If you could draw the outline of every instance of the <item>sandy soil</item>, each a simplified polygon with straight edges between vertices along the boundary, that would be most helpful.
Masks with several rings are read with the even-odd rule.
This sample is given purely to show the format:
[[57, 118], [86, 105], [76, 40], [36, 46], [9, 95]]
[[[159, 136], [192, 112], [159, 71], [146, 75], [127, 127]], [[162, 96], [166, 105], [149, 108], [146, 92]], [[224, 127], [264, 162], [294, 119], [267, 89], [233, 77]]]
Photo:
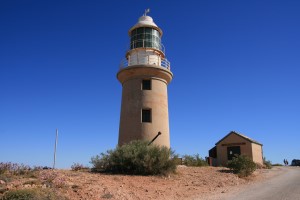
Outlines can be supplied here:
[[[67, 170], [44, 170], [38, 173], [37, 177], [33, 178], [25, 178], [15, 180], [6, 184], [7, 190], [24, 188], [49, 187], [54, 188], [56, 192], [67, 197], [72, 200], [94, 200], [105, 199], [128, 200], [157, 199], [155, 200], [172, 199], [217, 199], [221, 196], [244, 185], [263, 180], [270, 176], [269, 170], [259, 169], [250, 177], [245, 179], [239, 178], [235, 175], [228, 172], [227, 168], [213, 167], [192, 167], [178, 166], [177, 173], [167, 177], [149, 176], [112, 175], [86, 172], [78, 172]], [[44, 182], [48, 180], [49, 184]]]
[[263, 175], [268, 177], [265, 180], [257, 182], [253, 182], [250, 184], [235, 188], [229, 193], [226, 193], [223, 197], [223, 195], [219, 198], [215, 198], [215, 200], [250, 200], [254, 199], [273, 200], [300, 200], [300, 167], [287, 167], [283, 166], [281, 167], [275, 167], [271, 170], [267, 171], [268, 173]]

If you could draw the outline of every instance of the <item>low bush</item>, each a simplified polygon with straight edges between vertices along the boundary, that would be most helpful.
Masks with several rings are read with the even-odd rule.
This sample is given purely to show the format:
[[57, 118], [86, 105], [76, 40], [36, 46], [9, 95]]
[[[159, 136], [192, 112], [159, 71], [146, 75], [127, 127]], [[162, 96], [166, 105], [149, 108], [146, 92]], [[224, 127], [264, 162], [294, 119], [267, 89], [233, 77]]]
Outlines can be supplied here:
[[24, 190], [11, 190], [7, 192], [6, 192], [2, 198], [2, 200], [31, 200], [36, 199], [36, 193], [32, 190], [26, 189], [22, 189]]
[[227, 166], [235, 173], [239, 175], [239, 177], [246, 177], [252, 174], [256, 169], [256, 165], [249, 157], [244, 155], [240, 155], [240, 156], [235, 157], [230, 161], [228, 161]]
[[265, 168], [270, 169], [272, 168], [272, 164], [271, 161], [267, 160], [266, 161], [266, 157], [263, 158], [263, 163], [265, 167]]
[[273, 166], [284, 166], [282, 164], [276, 163], [274, 164], [271, 165]]
[[172, 161], [176, 164], [174, 165], [182, 165], [183, 163], [183, 158], [181, 157], [178, 156], [180, 155], [174, 155], [172, 159], [174, 160]]
[[59, 200], [67, 200], [66, 198], [58, 195], [52, 191], [48, 189], [21, 189], [17, 190], [10, 190], [4, 193], [4, 194], [1, 199], [2, 200]]
[[174, 154], [169, 148], [153, 145], [148, 145], [148, 141], [133, 141], [129, 143], [118, 147], [113, 150], [109, 150], [105, 153], [92, 157], [91, 162], [93, 166], [93, 171], [100, 171], [112, 173], [126, 174], [149, 175], [165, 175], [176, 171], [176, 165], [173, 159]]
[[256, 163], [256, 169], [266, 169], [266, 166], [264, 164]]
[[85, 168], [82, 164], [78, 163], [73, 163], [72, 167], [71, 165], [71, 170], [74, 171], [78, 171], [83, 170], [88, 168], [86, 166]]
[[11, 175], [4, 174], [0, 174], [0, 180], [1, 180], [7, 183], [13, 181], [14, 179], [15, 178]]
[[0, 162], [0, 174], [4, 174], [19, 175], [23, 175], [29, 172], [30, 170], [31, 172], [31, 168], [29, 166], [22, 164], [7, 162]]
[[204, 166], [208, 166], [208, 163], [203, 159], [198, 155], [200, 154], [197, 154], [193, 156], [189, 155], [184, 155], [183, 158], [183, 164], [187, 166], [195, 166], [199, 167]]

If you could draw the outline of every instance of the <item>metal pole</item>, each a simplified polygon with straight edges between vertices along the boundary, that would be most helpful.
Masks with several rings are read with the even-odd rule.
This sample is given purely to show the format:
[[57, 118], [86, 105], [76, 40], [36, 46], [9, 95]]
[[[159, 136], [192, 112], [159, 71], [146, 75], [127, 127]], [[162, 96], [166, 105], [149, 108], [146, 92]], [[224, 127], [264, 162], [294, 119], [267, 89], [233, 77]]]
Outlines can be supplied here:
[[58, 129], [56, 129], [56, 136], [55, 141], [54, 152], [54, 156], [53, 169], [55, 169], [56, 157], [56, 151], [57, 145], [58, 133]]
[[161, 132], [157, 132], [159, 133], [148, 143], [148, 146], [152, 144], [157, 138], [160, 134], [161, 136]]

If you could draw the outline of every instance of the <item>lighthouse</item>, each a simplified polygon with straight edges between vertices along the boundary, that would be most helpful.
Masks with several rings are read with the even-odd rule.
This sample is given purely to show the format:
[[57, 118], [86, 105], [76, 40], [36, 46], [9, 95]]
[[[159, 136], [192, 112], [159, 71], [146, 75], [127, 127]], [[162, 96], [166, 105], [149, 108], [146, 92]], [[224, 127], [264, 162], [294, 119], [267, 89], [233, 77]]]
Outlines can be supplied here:
[[133, 140], [153, 141], [155, 145], [170, 147], [169, 119], [168, 104], [168, 98], [167, 87], [173, 77], [170, 66], [170, 62], [166, 58], [165, 49], [161, 41], [163, 33], [161, 29], [156, 25], [151, 17], [147, 15], [149, 9], [145, 11], [144, 15], [140, 17], [135, 25], [129, 29], [130, 44], [125, 56], [125, 59], [121, 61], [120, 68], [117, 74], [117, 78], [122, 85], [122, 96], [118, 144], [122, 145]]

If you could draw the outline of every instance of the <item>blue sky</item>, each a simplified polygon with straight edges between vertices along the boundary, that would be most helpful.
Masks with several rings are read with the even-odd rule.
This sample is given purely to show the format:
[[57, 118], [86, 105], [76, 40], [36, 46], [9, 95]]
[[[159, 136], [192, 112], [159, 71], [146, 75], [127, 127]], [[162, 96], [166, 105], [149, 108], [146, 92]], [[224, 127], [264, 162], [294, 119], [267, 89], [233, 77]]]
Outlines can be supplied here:
[[275, 164], [285, 159], [300, 158], [300, 104], [300, 1], [294, 0], [265, 0], [239, 1], [235, 0], [153, 1], [148, 0], [108, 1], [26, 1], [1, 0], [0, 8], [0, 161], [9, 161], [35, 165], [52, 166], [55, 130], [59, 128], [59, 137], [57, 153], [57, 167], [68, 168], [75, 162], [88, 165], [92, 156], [117, 146], [121, 99], [121, 85], [116, 78], [120, 61], [124, 58], [129, 42], [128, 31], [137, 21], [147, 7], [151, 9], [150, 15], [164, 33], [162, 41], [166, 49], [166, 54], [175, 77], [168, 87], [171, 143], [172, 148], [179, 154], [199, 154], [203, 157], [207, 156], [209, 150], [220, 139], [232, 130], [242, 133], [264, 144], [263, 148], [265, 156]]

